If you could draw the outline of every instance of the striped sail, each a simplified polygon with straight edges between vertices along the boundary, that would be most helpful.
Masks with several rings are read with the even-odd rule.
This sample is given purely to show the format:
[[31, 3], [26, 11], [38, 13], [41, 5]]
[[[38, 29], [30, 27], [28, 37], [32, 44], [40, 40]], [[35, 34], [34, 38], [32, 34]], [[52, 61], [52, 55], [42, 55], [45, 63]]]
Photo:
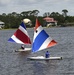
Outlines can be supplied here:
[[11, 39], [10, 37], [8, 41], [17, 43], [22, 44], [31, 44], [30, 38], [26, 29], [26, 27], [24, 23], [23, 21], [17, 30], [11, 37]]
[[36, 23], [34, 31], [34, 35], [32, 47], [32, 52], [36, 52], [42, 50], [53, 46], [57, 44], [57, 42], [52, 39], [45, 31], [40, 24], [38, 20], [39, 19], [36, 19]]

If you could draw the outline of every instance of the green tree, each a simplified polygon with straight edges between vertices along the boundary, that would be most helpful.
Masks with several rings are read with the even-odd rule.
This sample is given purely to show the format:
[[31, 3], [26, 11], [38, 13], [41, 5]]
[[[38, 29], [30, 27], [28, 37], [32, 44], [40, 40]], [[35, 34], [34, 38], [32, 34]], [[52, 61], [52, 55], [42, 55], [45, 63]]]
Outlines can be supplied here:
[[64, 25], [66, 26], [68, 21], [67, 20], [67, 16], [68, 10], [64, 9], [61, 11], [63, 12], [64, 20]]
[[66, 17], [68, 12], [68, 10], [64, 9], [61, 11], [63, 12], [63, 16]]
[[37, 10], [33, 10], [31, 13], [32, 16], [38, 16], [39, 11]]
[[49, 12], [45, 12], [43, 15], [43, 17], [51, 16], [50, 15], [50, 13]]

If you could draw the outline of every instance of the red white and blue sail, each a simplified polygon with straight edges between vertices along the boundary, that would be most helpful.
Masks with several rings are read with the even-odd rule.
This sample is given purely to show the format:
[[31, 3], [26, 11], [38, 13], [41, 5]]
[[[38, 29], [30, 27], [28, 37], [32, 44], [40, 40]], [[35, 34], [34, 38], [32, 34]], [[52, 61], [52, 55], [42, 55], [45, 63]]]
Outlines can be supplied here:
[[30, 38], [26, 29], [26, 25], [24, 23], [23, 21], [17, 30], [11, 37], [11, 39], [10, 37], [8, 41], [17, 43], [22, 44], [31, 44]]
[[32, 47], [32, 52], [36, 52], [42, 50], [53, 46], [57, 44], [57, 42], [52, 39], [45, 31], [40, 24], [38, 20], [39, 19], [36, 19], [36, 23], [34, 31], [34, 35]]

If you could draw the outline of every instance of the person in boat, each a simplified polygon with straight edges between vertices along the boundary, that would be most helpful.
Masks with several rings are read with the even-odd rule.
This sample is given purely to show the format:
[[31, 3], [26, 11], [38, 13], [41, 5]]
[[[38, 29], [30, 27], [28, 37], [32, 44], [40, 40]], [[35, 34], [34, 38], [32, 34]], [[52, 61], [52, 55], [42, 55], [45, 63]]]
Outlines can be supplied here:
[[25, 48], [23, 44], [21, 45], [21, 49], [24, 49]]
[[50, 55], [48, 51], [46, 51], [45, 56], [47, 58], [49, 58]]

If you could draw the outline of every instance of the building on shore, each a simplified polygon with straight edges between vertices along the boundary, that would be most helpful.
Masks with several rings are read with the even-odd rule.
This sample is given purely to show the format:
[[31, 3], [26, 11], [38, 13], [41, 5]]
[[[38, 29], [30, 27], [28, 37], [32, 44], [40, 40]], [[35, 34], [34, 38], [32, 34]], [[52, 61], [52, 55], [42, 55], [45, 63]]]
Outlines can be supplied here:
[[46, 17], [42, 19], [46, 22], [44, 22], [44, 26], [50, 27], [51, 26], [57, 26], [57, 22], [58, 21], [54, 20], [54, 18]]
[[4, 28], [5, 23], [1, 21], [0, 22], [0, 29]]

